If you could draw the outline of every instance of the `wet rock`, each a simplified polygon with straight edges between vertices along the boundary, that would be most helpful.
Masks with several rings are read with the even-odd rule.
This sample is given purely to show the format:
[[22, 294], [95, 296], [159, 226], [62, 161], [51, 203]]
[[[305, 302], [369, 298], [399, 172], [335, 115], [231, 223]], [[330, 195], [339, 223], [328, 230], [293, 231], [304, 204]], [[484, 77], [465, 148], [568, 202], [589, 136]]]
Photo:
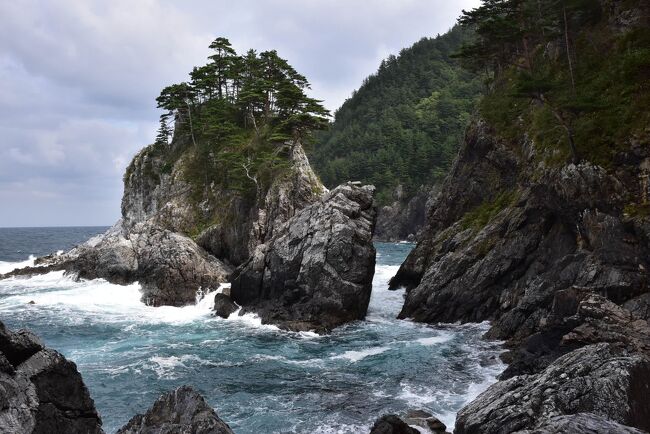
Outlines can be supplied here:
[[650, 403], [644, 398], [650, 387], [650, 357], [628, 350], [617, 344], [601, 343], [584, 347], [562, 356], [538, 374], [518, 376], [496, 383], [458, 413], [455, 433], [507, 433], [527, 429], [532, 430], [544, 425], [554, 416], [588, 412], [599, 415], [621, 424], [634, 426], [646, 430], [650, 429]]
[[230, 297], [224, 294], [220, 293], [215, 295], [215, 299], [214, 308], [215, 314], [220, 317], [226, 319], [233, 313], [237, 311], [239, 307], [232, 301]]
[[564, 416], [557, 416], [550, 419], [543, 425], [533, 430], [518, 431], [514, 434], [642, 434], [645, 432], [635, 428], [623, 425], [592, 413], [577, 413], [579, 414]]
[[257, 312], [265, 323], [272, 323], [289, 330], [312, 330], [324, 332], [347, 322], [364, 318], [368, 307], [375, 264], [375, 251], [372, 241], [376, 213], [373, 200], [374, 187], [349, 183], [338, 187], [326, 195], [317, 203], [302, 210], [277, 230], [271, 241], [258, 247], [252, 257], [234, 272], [232, 280], [231, 298], [246, 311]]
[[411, 427], [405, 422], [395, 415], [384, 415], [376, 421], [369, 434], [419, 434], [420, 431]]
[[43, 347], [39, 340], [31, 333], [24, 331], [13, 332], [8, 330], [0, 322], [0, 411], [0, 432], [12, 433], [61, 434], [103, 434], [100, 417], [75, 365], [56, 351]]
[[410, 425], [415, 425], [423, 427], [429, 430], [435, 434], [445, 434], [447, 428], [445, 424], [431, 414], [425, 411], [421, 410], [411, 410], [406, 414], [405, 421]]
[[170, 434], [181, 433], [204, 434], [232, 434], [233, 432], [225, 422], [221, 420], [200, 394], [189, 386], [182, 386], [175, 390], [162, 395], [145, 414], [139, 414], [135, 416], [124, 426], [118, 430], [118, 434]]

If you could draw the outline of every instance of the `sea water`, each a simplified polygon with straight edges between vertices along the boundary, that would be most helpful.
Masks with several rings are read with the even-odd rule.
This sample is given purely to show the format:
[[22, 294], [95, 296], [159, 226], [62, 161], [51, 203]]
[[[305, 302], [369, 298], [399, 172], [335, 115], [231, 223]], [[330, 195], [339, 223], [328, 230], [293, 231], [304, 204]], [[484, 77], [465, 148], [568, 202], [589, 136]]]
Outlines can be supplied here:
[[[404, 290], [388, 291], [388, 282], [414, 245], [377, 243], [377, 263], [367, 319], [341, 327], [328, 336], [288, 332], [261, 323], [255, 315], [233, 316], [226, 320], [212, 316], [213, 292], [197, 296], [197, 304], [185, 307], [149, 307], [141, 303], [138, 283], [120, 287], [101, 280], [75, 282], [58, 271], [31, 278], [14, 278], [0, 281], [0, 317], [10, 328], [29, 328], [38, 334], [48, 346], [58, 350], [77, 365], [101, 415], [106, 432], [114, 432], [136, 413], [145, 411], [161, 393], [185, 384], [195, 386], [236, 433], [367, 433], [375, 419], [386, 413], [403, 413], [410, 409], [425, 409], [436, 415], [452, 429], [457, 410], [495, 381], [503, 367], [498, 358], [500, 345], [480, 339], [488, 324], [460, 325], [426, 325], [395, 319], [403, 303]], [[41, 228], [37, 229], [0, 229], [0, 273], [33, 263], [29, 256], [68, 248], [106, 228]]]

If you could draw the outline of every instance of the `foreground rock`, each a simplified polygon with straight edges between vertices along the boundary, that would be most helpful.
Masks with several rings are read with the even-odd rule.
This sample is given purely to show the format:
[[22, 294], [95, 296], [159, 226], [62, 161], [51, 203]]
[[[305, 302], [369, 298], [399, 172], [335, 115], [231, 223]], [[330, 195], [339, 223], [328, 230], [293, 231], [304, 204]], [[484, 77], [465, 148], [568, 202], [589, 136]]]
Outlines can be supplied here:
[[44, 347], [36, 336], [25, 330], [15, 332], [9, 331], [0, 321], [0, 432], [18, 434], [87, 434], [102, 433], [102, 423], [91, 398], [74, 363], [67, 360], [58, 352]]
[[182, 433], [203, 434], [234, 434], [227, 424], [217, 416], [214, 410], [210, 407], [199, 393], [189, 386], [183, 386], [175, 390], [162, 395], [145, 414], [139, 414], [133, 417], [125, 426], [118, 430], [118, 434], [178, 434]]
[[446, 425], [430, 413], [422, 410], [411, 410], [406, 414], [405, 421], [410, 425], [415, 425], [423, 427], [430, 431], [434, 434], [446, 434]]
[[419, 434], [420, 431], [410, 426], [396, 415], [385, 415], [378, 419], [373, 426], [369, 434]]
[[633, 426], [646, 430], [650, 430], [650, 402], [645, 398], [650, 390], [650, 358], [643, 354], [627, 350], [615, 344], [601, 343], [584, 347], [562, 356], [538, 374], [517, 376], [498, 383], [490, 388], [458, 413], [455, 433], [460, 434], [481, 432], [498, 433], [509, 433], [524, 429], [536, 429], [547, 424], [549, 419], [554, 416], [588, 412], [611, 420], [620, 424]]
[[[586, 412], [595, 415], [591, 425], [599, 423], [597, 417], [636, 429], [649, 430], [650, 412], [645, 395], [650, 386], [646, 381], [649, 351], [647, 321], [650, 260], [649, 216], [639, 213], [631, 217], [624, 209], [642, 209], [649, 197], [639, 184], [650, 168], [650, 148], [645, 141], [638, 146], [631, 144], [613, 158], [612, 168], [606, 169], [588, 162], [550, 166], [541, 163], [534, 144], [527, 137], [513, 143], [498, 139], [487, 124], [477, 120], [468, 131], [466, 141], [428, 215], [428, 223], [421, 240], [391, 282], [392, 287], [406, 286], [406, 299], [400, 317], [428, 323], [492, 321], [487, 337], [504, 340], [509, 351], [502, 356], [509, 366], [497, 383], [459, 413], [455, 433], [499, 433], [540, 430], [557, 417]], [[606, 423], [596, 432], [608, 432]]]
[[257, 312], [265, 323], [272, 323], [289, 330], [312, 330], [324, 332], [347, 322], [364, 318], [368, 307], [375, 264], [375, 251], [372, 241], [376, 212], [373, 199], [374, 187], [350, 183], [338, 187], [323, 197], [319, 202], [304, 209], [276, 230], [274, 237], [268, 242], [258, 247], [252, 257], [233, 273], [231, 295], [235, 302], [243, 307], [243, 312]]

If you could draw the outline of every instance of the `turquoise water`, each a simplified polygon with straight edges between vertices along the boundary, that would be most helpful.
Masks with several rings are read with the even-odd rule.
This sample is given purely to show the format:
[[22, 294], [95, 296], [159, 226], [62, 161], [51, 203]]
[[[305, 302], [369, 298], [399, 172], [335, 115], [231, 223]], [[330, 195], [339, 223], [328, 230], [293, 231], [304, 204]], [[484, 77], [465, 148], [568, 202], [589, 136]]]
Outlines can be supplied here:
[[[28, 279], [0, 280], [0, 317], [10, 327], [27, 327], [39, 334], [47, 344], [76, 362], [101, 414], [106, 432], [113, 432], [137, 412], [143, 412], [163, 392], [183, 384], [197, 387], [237, 433], [365, 433], [379, 415], [417, 408], [428, 409], [452, 427], [456, 411], [490, 384], [503, 367], [498, 361], [499, 345], [480, 340], [487, 324], [430, 326], [395, 319], [403, 301], [403, 291], [387, 291], [387, 282], [413, 246], [409, 244], [377, 244], [378, 256], [372, 296], [367, 319], [338, 329], [329, 336], [285, 332], [263, 324], [253, 315], [223, 319], [213, 317], [210, 311], [213, 294], [209, 294], [192, 306], [152, 308], [139, 303], [139, 285], [117, 286], [100, 280], [75, 282], [57, 272]], [[0, 257], [0, 272], [15, 266], [15, 257]], [[24, 244], [18, 251], [38, 252]]]

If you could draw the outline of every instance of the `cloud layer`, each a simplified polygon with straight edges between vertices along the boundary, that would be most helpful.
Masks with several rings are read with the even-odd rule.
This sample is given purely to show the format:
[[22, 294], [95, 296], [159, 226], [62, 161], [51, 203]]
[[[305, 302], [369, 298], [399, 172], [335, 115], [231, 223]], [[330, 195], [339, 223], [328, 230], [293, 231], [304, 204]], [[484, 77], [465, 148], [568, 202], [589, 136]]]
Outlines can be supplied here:
[[154, 138], [158, 115], [154, 100], [162, 87], [185, 79], [192, 66], [204, 63], [210, 41], [217, 36], [227, 36], [238, 51], [275, 49], [312, 82], [312, 93], [334, 111], [367, 76], [376, 70], [380, 60], [425, 36], [433, 36], [450, 28], [461, 10], [477, 6], [479, 0], [311, 0], [229, 1], [101, 0], [24, 0], [20, 2], [0, 1], [0, 202], [0, 226], [109, 225], [119, 217], [119, 204], [122, 192], [121, 176], [132, 155]]

